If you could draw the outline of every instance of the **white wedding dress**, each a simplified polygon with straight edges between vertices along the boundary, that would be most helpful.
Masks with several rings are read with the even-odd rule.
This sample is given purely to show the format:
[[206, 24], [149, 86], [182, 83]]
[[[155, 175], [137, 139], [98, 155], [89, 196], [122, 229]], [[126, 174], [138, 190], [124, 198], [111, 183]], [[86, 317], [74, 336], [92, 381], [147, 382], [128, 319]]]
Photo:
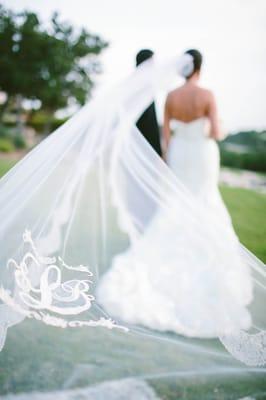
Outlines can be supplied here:
[[[157, 213], [142, 237], [124, 253], [116, 257], [111, 268], [102, 278], [96, 292], [98, 302], [114, 317], [130, 324], [140, 324], [155, 330], [170, 331], [193, 337], [213, 337], [230, 332], [235, 329], [248, 329], [251, 324], [250, 315], [246, 307], [252, 299], [252, 286], [248, 267], [241, 261], [239, 253], [239, 243], [231, 225], [231, 221], [218, 190], [219, 154], [217, 143], [208, 136], [208, 119], [201, 118], [188, 123], [172, 120], [173, 137], [170, 143], [167, 162], [172, 170], [197, 199], [198, 206], [207, 208], [210, 217], [215, 214], [223, 224], [225, 232], [218, 237], [213, 237], [208, 249], [193, 242], [193, 226], [189, 227], [186, 221], [182, 221], [182, 212], [178, 227]], [[168, 237], [167, 246], [161, 247], [162, 238]], [[224, 244], [219, 248], [219, 242]]]

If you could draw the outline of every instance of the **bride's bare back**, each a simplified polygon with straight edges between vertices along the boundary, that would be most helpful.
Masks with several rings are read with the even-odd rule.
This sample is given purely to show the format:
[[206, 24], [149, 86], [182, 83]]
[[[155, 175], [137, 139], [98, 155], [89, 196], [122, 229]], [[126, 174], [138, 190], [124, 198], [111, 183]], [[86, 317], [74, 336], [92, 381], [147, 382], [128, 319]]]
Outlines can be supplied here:
[[213, 99], [211, 92], [196, 85], [191, 83], [187, 83], [179, 88], [169, 93], [166, 104], [167, 113], [171, 119], [175, 119], [180, 120], [184, 122], [190, 122], [196, 119], [203, 117], [209, 117], [212, 105]]
[[171, 119], [179, 120], [188, 123], [198, 118], [207, 117], [210, 122], [210, 136], [217, 140], [221, 139], [222, 135], [219, 127], [216, 104], [214, 96], [211, 91], [200, 87], [197, 84], [194, 80], [189, 80], [181, 87], [174, 90], [168, 94], [165, 105], [164, 122], [164, 137], [167, 145], [170, 139], [170, 123]]
[[204, 117], [208, 118], [210, 122], [210, 137], [217, 140], [221, 139], [223, 135], [220, 129], [217, 112], [216, 102], [212, 92], [199, 86], [198, 83], [200, 73], [202, 58], [199, 52], [195, 50], [191, 50], [186, 53], [193, 55], [194, 66], [194, 70], [190, 76], [186, 78], [186, 82], [183, 86], [172, 91], [168, 94], [165, 105], [163, 134], [165, 143], [165, 152], [167, 149], [171, 134], [170, 129], [170, 121], [174, 119], [189, 123], [194, 120]]

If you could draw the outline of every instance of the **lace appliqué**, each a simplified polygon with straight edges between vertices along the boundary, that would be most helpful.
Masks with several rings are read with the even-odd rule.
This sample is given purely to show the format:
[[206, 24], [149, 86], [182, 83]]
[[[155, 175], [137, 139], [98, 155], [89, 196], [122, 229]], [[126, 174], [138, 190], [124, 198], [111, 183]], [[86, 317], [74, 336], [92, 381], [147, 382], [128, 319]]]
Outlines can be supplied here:
[[235, 358], [249, 366], [262, 366], [266, 364], [266, 332], [262, 331], [254, 334], [250, 334], [244, 331], [241, 331], [235, 334], [221, 336], [220, 339], [225, 347]]
[[[29, 318], [34, 318], [46, 324], [63, 328], [72, 327], [95, 327], [100, 326], [110, 329], [117, 328], [128, 332], [128, 328], [117, 324], [113, 320], [102, 317], [97, 320], [69, 320], [60, 316], [71, 316], [79, 314], [90, 309], [94, 300], [94, 296], [88, 293], [92, 283], [91, 279], [93, 275], [87, 266], [82, 265], [76, 266], [71, 266], [66, 264], [61, 257], [45, 257], [39, 254], [38, 250], [31, 236], [31, 232], [26, 230], [23, 235], [23, 241], [30, 246], [30, 250], [26, 253], [19, 264], [13, 259], [9, 259], [7, 263], [7, 268], [13, 268], [16, 286], [15, 294], [12, 298], [11, 292], [0, 286], [0, 299], [7, 305], [17, 312]], [[86, 275], [86, 279], [76, 279], [68, 280], [63, 282], [61, 273], [65, 270], [75, 271]], [[34, 284], [31, 275], [32, 268], [34, 268], [35, 276], [38, 275], [38, 285]], [[57, 267], [61, 264], [61, 268]]]

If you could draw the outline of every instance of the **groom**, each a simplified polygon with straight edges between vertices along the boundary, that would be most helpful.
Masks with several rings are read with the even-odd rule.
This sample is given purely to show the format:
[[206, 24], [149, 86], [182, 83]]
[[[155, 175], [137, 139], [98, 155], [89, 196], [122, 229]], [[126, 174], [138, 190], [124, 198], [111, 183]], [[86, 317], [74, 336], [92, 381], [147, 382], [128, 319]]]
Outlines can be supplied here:
[[[160, 157], [162, 153], [160, 141], [160, 133], [156, 113], [155, 107], [155, 103], [153, 101], [148, 108], [144, 112], [139, 119], [136, 124], [138, 128], [145, 138], [150, 144]], [[153, 57], [154, 53], [148, 49], [144, 49], [139, 51], [136, 57], [136, 66], [138, 66], [145, 61]]]

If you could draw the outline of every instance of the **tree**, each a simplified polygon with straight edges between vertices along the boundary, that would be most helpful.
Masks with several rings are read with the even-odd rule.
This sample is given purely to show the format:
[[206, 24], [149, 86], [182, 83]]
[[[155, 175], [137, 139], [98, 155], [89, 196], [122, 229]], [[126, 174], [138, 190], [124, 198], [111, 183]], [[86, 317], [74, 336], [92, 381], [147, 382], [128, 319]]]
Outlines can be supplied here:
[[0, 89], [6, 93], [6, 97], [5, 101], [2, 106], [0, 112], [1, 118], [10, 101], [10, 96], [14, 95], [15, 91], [16, 83], [14, 79], [11, 79], [16, 77], [15, 62], [15, 53], [13, 50], [14, 40], [16, 32], [16, 28], [13, 16], [11, 12], [4, 10], [2, 6], [0, 6], [0, 51], [1, 55], [0, 70]]
[[107, 45], [98, 35], [92, 34], [83, 29], [78, 31], [69, 24], [60, 22], [57, 12], [52, 17], [49, 28], [44, 28], [37, 15], [31, 12], [15, 13], [0, 6], [0, 52], [1, 56], [0, 69], [0, 90], [6, 93], [6, 102], [1, 106], [0, 116], [14, 99], [21, 104], [24, 99], [37, 99], [41, 102], [42, 108], [52, 116], [56, 110], [65, 107], [71, 103], [84, 104], [90, 94], [93, 84], [93, 76], [101, 71], [98, 56]]

